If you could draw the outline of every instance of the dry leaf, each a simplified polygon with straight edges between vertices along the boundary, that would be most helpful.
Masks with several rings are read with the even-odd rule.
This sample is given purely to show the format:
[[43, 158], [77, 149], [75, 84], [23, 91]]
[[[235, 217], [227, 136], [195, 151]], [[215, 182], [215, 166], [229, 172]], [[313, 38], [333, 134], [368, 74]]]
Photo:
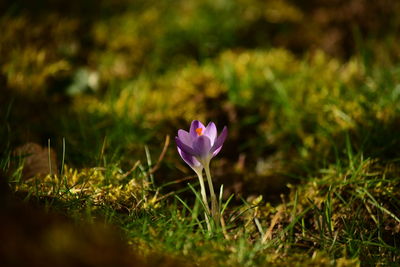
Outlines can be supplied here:
[[22, 179], [26, 179], [34, 177], [43, 177], [49, 174], [55, 174], [58, 172], [56, 155], [55, 151], [51, 148], [49, 149], [41, 146], [35, 143], [27, 143], [23, 145], [18, 147], [14, 151], [14, 156], [21, 157], [24, 163], [22, 174]]

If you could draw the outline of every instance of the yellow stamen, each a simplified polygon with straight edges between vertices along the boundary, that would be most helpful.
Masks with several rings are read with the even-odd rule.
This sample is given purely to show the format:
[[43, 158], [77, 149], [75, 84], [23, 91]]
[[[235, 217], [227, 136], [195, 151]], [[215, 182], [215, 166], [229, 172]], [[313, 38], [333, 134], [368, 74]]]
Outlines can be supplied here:
[[204, 130], [202, 128], [198, 128], [195, 130], [198, 135], [199, 136], [203, 135], [202, 131]]

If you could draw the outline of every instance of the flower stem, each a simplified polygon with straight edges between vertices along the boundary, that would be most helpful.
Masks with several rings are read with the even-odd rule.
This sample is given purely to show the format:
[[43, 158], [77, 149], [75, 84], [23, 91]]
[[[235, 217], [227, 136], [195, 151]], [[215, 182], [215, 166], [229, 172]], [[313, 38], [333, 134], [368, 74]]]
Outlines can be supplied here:
[[196, 173], [199, 179], [201, 189], [201, 193], [204, 207], [205, 207], [205, 211], [204, 213], [205, 219], [207, 226], [208, 231], [211, 232], [211, 225], [209, 220], [210, 212], [208, 201], [205, 188], [204, 180], [202, 172], [202, 170], [197, 171], [195, 170]]
[[209, 214], [210, 214], [210, 211], [207, 197], [205, 187], [203, 175], [202, 170], [200, 171], [196, 171], [196, 173], [199, 179], [201, 189], [201, 193], [204, 205], [206, 209], [206, 213]]
[[214, 190], [210, 172], [209, 165], [210, 164], [205, 164], [204, 168], [205, 170], [209, 188], [211, 197], [211, 214], [214, 220], [215, 224], [219, 224], [220, 223], [219, 218], [219, 211], [217, 198]]

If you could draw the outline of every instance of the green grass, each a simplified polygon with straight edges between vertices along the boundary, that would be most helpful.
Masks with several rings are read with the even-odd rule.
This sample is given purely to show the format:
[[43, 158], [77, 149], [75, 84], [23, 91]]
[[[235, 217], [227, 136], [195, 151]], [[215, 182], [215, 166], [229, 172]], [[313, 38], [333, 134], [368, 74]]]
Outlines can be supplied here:
[[322, 170], [318, 177], [308, 177], [308, 181], [300, 185], [291, 186], [291, 192], [283, 204], [272, 206], [258, 198], [249, 203], [245, 202], [241, 205], [228, 205], [225, 215], [229, 240], [220, 232], [208, 233], [199, 202], [182, 200], [178, 192], [164, 198], [147, 181], [147, 173], [135, 172], [125, 177], [115, 165], [99, 171], [95, 169], [83, 170], [77, 172], [67, 167], [61, 177], [49, 176], [44, 180], [15, 181], [11, 183], [16, 192], [25, 192], [30, 199], [40, 201], [50, 210], [57, 210], [66, 213], [77, 221], [100, 221], [119, 226], [133, 250], [139, 250], [146, 255], [156, 252], [180, 258], [193, 258], [197, 264], [211, 264], [221, 266], [250, 266], [268, 264], [285, 265], [291, 262], [298, 265], [316, 264], [321, 265], [341, 264], [352, 266], [358, 262], [373, 264], [388, 264], [396, 262], [400, 256], [397, 243], [400, 202], [400, 196], [396, 189], [400, 183], [396, 162], [389, 162], [385, 165], [380, 164], [378, 160], [363, 159], [362, 155], [352, 154], [349, 146], [348, 158]]

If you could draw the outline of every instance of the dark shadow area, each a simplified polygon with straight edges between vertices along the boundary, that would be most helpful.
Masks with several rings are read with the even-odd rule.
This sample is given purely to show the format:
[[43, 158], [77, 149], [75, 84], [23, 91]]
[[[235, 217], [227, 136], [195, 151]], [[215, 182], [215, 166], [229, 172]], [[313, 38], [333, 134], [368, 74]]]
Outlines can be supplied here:
[[[145, 256], [138, 253], [134, 253], [135, 249], [127, 245], [123, 235], [114, 227], [98, 222], [75, 222], [65, 215], [63, 211], [45, 210], [44, 205], [54, 201], [62, 201], [56, 199], [32, 198], [28, 201], [22, 201], [28, 197], [20, 192], [16, 194], [12, 193], [7, 182], [7, 177], [0, 172], [0, 232], [2, 239], [0, 246], [0, 254], [3, 266], [23, 266], [27, 264], [31, 266], [192, 266], [188, 263], [163, 254], [156, 254]], [[138, 246], [141, 244], [134, 244], [130, 246]], [[59, 203], [60, 208], [63, 203]]]

